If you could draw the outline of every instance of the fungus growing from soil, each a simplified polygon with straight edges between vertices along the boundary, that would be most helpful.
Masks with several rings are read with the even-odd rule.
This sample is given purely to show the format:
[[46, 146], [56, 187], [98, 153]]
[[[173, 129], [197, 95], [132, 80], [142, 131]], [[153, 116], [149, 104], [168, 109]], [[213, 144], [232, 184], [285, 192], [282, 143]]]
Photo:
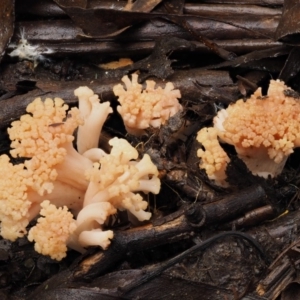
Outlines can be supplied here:
[[[12, 157], [31, 158], [24, 162], [27, 169], [32, 170], [35, 174], [39, 174], [43, 181], [40, 185], [38, 191], [42, 195], [48, 188], [47, 193], [51, 192], [51, 182], [56, 181], [60, 181], [82, 191], [86, 190], [88, 183], [84, 175], [85, 170], [92, 166], [92, 162], [77, 152], [72, 143], [74, 139], [73, 133], [78, 126], [85, 123], [78, 108], [75, 107], [68, 111], [68, 107], [61, 98], [56, 98], [53, 100], [48, 98], [43, 102], [39, 97], [27, 106], [27, 110], [28, 114], [21, 116], [20, 120], [13, 122], [8, 130], [12, 148], [11, 153]], [[40, 184], [38, 180], [35, 180], [34, 185]]]
[[[75, 129], [87, 122], [83, 132], [96, 130], [92, 143], [82, 144], [85, 152], [98, 144], [98, 138], [104, 122], [111, 110], [109, 103], [99, 104], [99, 99], [87, 87], [76, 89], [76, 94], [82, 98], [86, 97], [85, 109], [75, 108], [68, 110], [68, 106], [59, 98], [42, 100], [38, 98], [27, 106], [27, 114], [23, 115], [18, 121], [14, 121], [8, 131], [11, 141], [11, 155], [16, 158], [26, 159], [21, 163], [15, 165], [10, 162], [10, 158], [6, 155], [0, 155], [0, 210], [1, 232], [2, 237], [13, 241], [27, 234], [27, 225], [40, 213], [41, 217], [37, 220], [37, 225], [31, 228], [28, 236], [29, 240], [35, 242], [35, 249], [42, 254], [47, 255], [54, 259], [59, 260], [66, 256], [67, 246], [81, 252], [88, 246], [101, 246], [104, 250], [108, 247], [113, 236], [113, 230], [103, 230], [104, 225], [110, 215], [115, 214], [118, 210], [126, 210], [140, 221], [149, 220], [152, 214], [145, 211], [148, 204], [138, 192], [158, 194], [160, 187], [157, 168], [146, 153], [140, 161], [137, 150], [124, 139], [114, 138], [109, 141], [112, 148], [109, 154], [99, 149], [97, 163], [77, 152], [73, 145]], [[85, 139], [86, 135], [82, 135], [78, 139]]]
[[[43, 254], [49, 255], [58, 260], [66, 256], [67, 246], [80, 252], [84, 252], [84, 248], [90, 246], [99, 246], [105, 249], [110, 245], [110, 241], [113, 237], [113, 230], [103, 230], [103, 227], [109, 216], [116, 213], [117, 209], [122, 210], [126, 210], [133, 215], [140, 221], [149, 220], [152, 214], [145, 211], [148, 204], [138, 192], [148, 193], [151, 192], [157, 194], [160, 189], [160, 181], [158, 177], [158, 171], [155, 165], [151, 162], [150, 158], [146, 153], [140, 161], [136, 161], [138, 154], [136, 150], [124, 139], [113, 138], [109, 143], [112, 147], [111, 153], [101, 158], [99, 163], [94, 163], [93, 168], [86, 170], [86, 176], [89, 181], [89, 185], [85, 195], [83, 206], [75, 220], [71, 218], [67, 208], [57, 208], [49, 202], [44, 201], [41, 213], [42, 217], [38, 219], [38, 224], [30, 230], [29, 235], [30, 241], [35, 241], [35, 250]], [[54, 242], [46, 244], [44, 238], [49, 235]], [[45, 234], [45, 228], [48, 227], [50, 231]], [[51, 224], [55, 221], [55, 225]]]
[[[282, 81], [276, 80], [271, 80], [267, 95], [263, 97], [260, 88], [247, 100], [239, 100], [235, 103], [231, 104], [227, 109], [220, 110], [213, 121], [214, 125], [213, 134], [205, 134], [205, 132], [210, 132], [212, 129], [203, 128], [198, 134], [199, 141], [205, 149], [198, 151], [198, 155], [201, 159], [200, 167], [205, 169], [209, 178], [215, 180], [217, 184], [224, 185], [226, 177], [225, 170], [230, 159], [220, 150], [218, 138], [220, 142], [227, 143], [234, 146], [237, 153], [238, 157], [244, 161], [248, 168], [253, 174], [266, 178], [269, 176], [274, 177], [280, 174], [288, 157], [293, 151], [293, 149], [300, 146], [300, 104], [299, 100], [286, 95], [284, 91], [290, 89]], [[212, 144], [218, 150], [214, 155], [214, 160], [210, 155]], [[223, 153], [220, 159], [220, 153]]]
[[131, 82], [128, 76], [124, 76], [122, 80], [125, 85], [125, 90], [122, 84], [115, 85], [113, 89], [115, 95], [118, 96], [118, 100], [120, 104], [117, 108], [124, 122], [127, 132], [134, 135], [143, 135], [144, 129], [151, 127], [158, 128], [162, 125], [164, 125], [169, 118], [173, 116], [182, 109], [182, 107], [177, 99], [181, 98], [181, 94], [178, 89], [174, 89], [174, 85], [169, 81], [164, 88], [159, 87], [155, 88], [156, 83], [151, 80], [146, 81], [146, 87], [143, 91], [142, 85], [138, 83], [138, 75], [133, 73]]
[[81, 209], [85, 191], [89, 185], [84, 175], [85, 170], [92, 167], [92, 162], [78, 153], [74, 148], [72, 142], [74, 138], [73, 133], [79, 124], [83, 124], [83, 120], [78, 109], [73, 107], [67, 114], [68, 107], [62, 99], [47, 99], [43, 102], [39, 97], [27, 106], [27, 114], [23, 115], [18, 121], [14, 121], [8, 131], [11, 141], [11, 155], [15, 158], [25, 159], [23, 163], [14, 166], [7, 155], [0, 156], [1, 173], [0, 178], [0, 209], [1, 235], [5, 238], [13, 240], [26, 234], [26, 227], [29, 223], [39, 212], [41, 202], [46, 198], [55, 204], [66, 205], [76, 213]]
[[214, 180], [216, 184], [222, 186], [226, 186], [226, 177], [225, 171], [228, 164], [230, 160], [228, 156], [221, 146], [218, 140], [218, 132], [216, 128], [204, 128], [199, 131], [197, 137], [197, 141], [201, 143], [205, 150], [199, 149], [197, 152], [197, 156], [201, 158], [200, 167], [201, 169], [205, 169], [207, 175], [208, 175], [209, 179]]
[[41, 209], [40, 213], [41, 217], [37, 220], [37, 225], [31, 228], [28, 234], [28, 240], [32, 242], [35, 241], [35, 250], [39, 253], [45, 255], [49, 255], [51, 258], [59, 261], [66, 256], [67, 248], [67, 242], [70, 236], [76, 228], [76, 223], [73, 217], [72, 213], [69, 212], [67, 206], [57, 208], [55, 205], [51, 204], [50, 200], [46, 200], [41, 203]]
[[93, 91], [87, 87], [79, 87], [74, 91], [74, 95], [78, 97], [79, 107], [80, 112], [84, 119], [84, 124], [80, 124], [78, 128], [77, 139], [77, 149], [79, 153], [84, 155], [87, 151], [93, 149], [97, 149], [101, 132], [103, 125], [107, 118], [110, 113], [112, 113], [112, 109], [109, 102], [100, 103], [99, 96], [95, 95]]
[[79, 213], [76, 220], [77, 228], [70, 238], [69, 246], [79, 251], [84, 247], [91, 246], [101, 246], [104, 250], [108, 247], [113, 236], [113, 230], [103, 230], [104, 225], [110, 215], [114, 214], [119, 210], [126, 210], [140, 221], [150, 220], [151, 213], [146, 211], [148, 204], [138, 192], [158, 194], [160, 190], [160, 182], [157, 168], [152, 162], [149, 156], [145, 154], [142, 159], [138, 161], [138, 151], [128, 143], [125, 139], [113, 138], [108, 142], [112, 147], [111, 152], [100, 159], [98, 163], [94, 163], [93, 168], [86, 171], [86, 175], [90, 183], [86, 192], [84, 201], [83, 208]]

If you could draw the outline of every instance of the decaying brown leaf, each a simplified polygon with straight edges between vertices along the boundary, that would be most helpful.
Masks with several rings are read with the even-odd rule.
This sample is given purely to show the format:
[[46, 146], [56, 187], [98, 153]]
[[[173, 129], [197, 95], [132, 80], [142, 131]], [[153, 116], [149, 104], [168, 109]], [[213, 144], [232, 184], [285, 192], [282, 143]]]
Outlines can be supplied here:
[[300, 30], [299, 22], [300, 12], [300, 6], [299, 1], [295, 0], [286, 0], [288, 1], [284, 1], [284, 6], [283, 13], [276, 31], [275, 38], [278, 40], [288, 43], [297, 44], [295, 45], [299, 44]]
[[87, 6], [87, 0], [74, 0], [76, 1], [72, 0], [53, 0], [59, 5], [65, 7], [77, 7], [86, 8]]
[[161, 0], [137, 0], [131, 4], [129, 0], [129, 4], [127, 4], [128, 8], [126, 10], [130, 11], [141, 12], [149, 12], [160, 3], [163, 1]]
[[279, 75], [279, 78], [285, 82], [288, 83], [299, 73], [300, 69], [300, 55], [299, 50], [297, 47], [292, 49], [291, 50], [287, 59], [286, 60], [284, 65]]

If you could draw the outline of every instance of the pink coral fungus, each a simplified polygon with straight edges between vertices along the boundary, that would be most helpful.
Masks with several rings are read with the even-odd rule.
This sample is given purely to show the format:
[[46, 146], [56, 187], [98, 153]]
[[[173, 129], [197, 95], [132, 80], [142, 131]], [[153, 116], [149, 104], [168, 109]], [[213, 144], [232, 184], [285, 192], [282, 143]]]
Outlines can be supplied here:
[[40, 205], [46, 194], [48, 200], [55, 204], [66, 205], [76, 213], [81, 209], [85, 191], [88, 185], [84, 175], [85, 169], [92, 167], [92, 162], [79, 154], [73, 147], [72, 142], [74, 138], [73, 132], [83, 121], [77, 108], [73, 108], [67, 113], [68, 107], [60, 98], [42, 100], [38, 98], [27, 106], [27, 114], [23, 115], [19, 121], [14, 121], [8, 131], [11, 141], [11, 155], [15, 157], [28, 158], [24, 162], [17, 165], [11, 164], [7, 155], [0, 156], [0, 165], [1, 169], [0, 178], [0, 209], [1, 235], [5, 238], [13, 240], [26, 234], [26, 225], [39, 213]]
[[90, 89], [87, 87], [79, 87], [74, 91], [74, 95], [78, 97], [79, 106], [79, 110], [84, 120], [84, 123], [79, 125], [77, 136], [77, 149], [79, 153], [84, 155], [85, 152], [89, 150], [98, 148], [99, 139], [103, 125], [109, 114], [113, 112], [109, 102], [100, 103], [99, 97]]
[[[66, 245], [80, 252], [84, 252], [84, 248], [90, 246], [99, 246], [105, 249], [110, 245], [110, 241], [114, 235], [112, 230], [103, 230], [103, 227], [109, 216], [116, 213], [117, 209], [122, 210], [127, 210], [140, 221], [149, 220], [152, 214], [145, 211], [148, 204], [138, 192], [139, 191], [146, 193], [150, 192], [157, 194], [160, 189], [160, 181], [157, 176], [158, 171], [155, 165], [151, 162], [150, 158], [146, 153], [141, 161], [136, 161], [138, 154], [136, 150], [124, 139], [113, 138], [109, 143], [112, 147], [112, 152], [100, 159], [99, 163], [94, 163], [93, 168], [87, 170], [86, 175], [90, 183], [86, 192], [83, 207], [77, 216], [76, 220], [72, 221], [66, 209], [49, 207], [48, 202], [43, 204], [43, 208], [47, 206], [47, 210], [42, 210], [43, 217], [38, 219], [38, 224], [32, 228], [29, 234], [30, 240], [36, 243], [35, 247], [38, 252], [49, 255], [55, 258], [64, 256], [67, 249]], [[45, 224], [48, 224], [51, 230], [47, 233], [53, 240], [54, 245], [59, 241], [65, 245], [60, 247], [52, 247], [52, 242], [45, 246], [43, 242], [45, 235]], [[54, 219], [57, 225], [51, 226]], [[58, 228], [59, 230], [53, 232], [52, 228]], [[52, 214], [46, 213], [52, 210]], [[58, 214], [57, 218], [53, 214]], [[55, 250], [59, 250], [58, 254]]]
[[[290, 89], [282, 82], [278, 80], [271, 80], [267, 95], [263, 97], [260, 88], [246, 101], [240, 100], [232, 104], [226, 109], [220, 110], [214, 120], [214, 129], [216, 134], [200, 140], [205, 150], [197, 153], [202, 160], [201, 167], [206, 169], [209, 178], [215, 179], [216, 173], [211, 171], [215, 163], [213, 160], [209, 161], [206, 158], [210, 149], [206, 149], [207, 145], [218, 144], [218, 137], [221, 142], [225, 142], [234, 146], [239, 157], [244, 161], [251, 172], [256, 175], [264, 177], [273, 177], [279, 174], [282, 170], [285, 164], [287, 158], [293, 151], [293, 149], [300, 146], [300, 103], [298, 99], [288, 96], [284, 91]], [[223, 164], [227, 164], [229, 160], [224, 154]], [[225, 169], [221, 168], [223, 175], [218, 175], [226, 179]], [[203, 136], [203, 131], [208, 129], [202, 129], [199, 134]]]
[[41, 208], [40, 215], [44, 217], [38, 218], [37, 225], [32, 228], [29, 232], [28, 237], [29, 241], [35, 241], [35, 250], [40, 253], [44, 255], [49, 255], [53, 259], [60, 260], [66, 256], [67, 246], [67, 242], [70, 236], [76, 228], [76, 224], [72, 214], [68, 210], [66, 206], [58, 208], [55, 205], [51, 204], [49, 200], [46, 200], [41, 203], [42, 210]]
[[204, 152], [201, 148], [197, 152], [197, 156], [201, 158], [200, 168], [204, 168], [208, 176], [212, 180], [214, 180], [217, 185], [223, 186], [227, 185], [225, 181], [226, 177], [225, 171], [228, 163], [230, 160], [228, 156], [219, 143], [217, 134], [218, 134], [217, 129], [213, 128], [204, 128], [198, 132], [197, 139], [202, 145], [205, 149]]
[[[29, 230], [28, 239], [34, 242], [36, 251], [44, 255], [49, 255], [52, 259], [60, 260], [66, 256], [67, 247], [83, 252], [86, 246], [101, 246], [104, 250], [108, 247], [113, 236], [113, 230], [103, 230], [104, 225], [110, 215], [115, 214], [118, 210], [126, 210], [140, 221], [149, 220], [151, 213], [146, 211], [147, 203], [138, 192], [158, 194], [160, 187], [157, 168], [146, 153], [142, 159], [138, 161], [138, 151], [123, 139], [114, 138], [109, 141], [112, 148], [109, 154], [98, 148], [98, 140], [103, 125], [111, 109], [109, 103], [100, 103], [98, 98], [88, 87], [81, 87], [75, 91], [81, 103], [78, 108], [69, 109], [62, 99], [58, 98], [42, 100], [38, 98], [28, 105], [26, 114], [12, 124], [8, 131], [11, 141], [11, 155], [16, 158], [26, 158], [23, 163], [13, 165], [7, 155], [0, 155], [0, 208], [1, 236], [13, 241], [27, 234], [27, 226], [40, 212], [41, 216], [38, 220], [36, 225]], [[78, 126], [82, 126], [78, 139], [82, 155], [73, 147], [74, 133]], [[91, 131], [93, 137], [88, 137]], [[93, 156], [93, 161], [88, 157]]]
[[146, 128], [152, 127], [157, 128], [164, 124], [171, 117], [183, 108], [178, 101], [181, 96], [179, 89], [174, 89], [174, 85], [170, 82], [167, 83], [164, 89], [160, 87], [155, 88], [156, 83], [152, 80], [146, 81], [146, 89], [143, 90], [142, 85], [138, 83], [138, 75], [133, 73], [131, 82], [128, 76], [124, 76], [122, 79], [125, 85], [125, 90], [122, 84], [115, 85], [113, 89], [115, 95], [118, 96], [118, 100], [121, 104], [116, 108], [122, 117], [127, 131], [131, 134], [136, 135], [141, 135]]

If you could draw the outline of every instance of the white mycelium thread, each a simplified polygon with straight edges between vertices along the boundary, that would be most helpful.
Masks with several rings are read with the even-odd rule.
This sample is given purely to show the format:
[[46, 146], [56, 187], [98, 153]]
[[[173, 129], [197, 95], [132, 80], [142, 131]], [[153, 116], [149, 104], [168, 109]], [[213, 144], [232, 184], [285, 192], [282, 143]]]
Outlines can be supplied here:
[[25, 33], [24, 30], [21, 30], [20, 35], [20, 39], [18, 44], [11, 44], [12, 47], [15, 48], [9, 55], [12, 57], [17, 57], [21, 60], [26, 60], [33, 61], [35, 66], [40, 62], [45, 60], [45, 58], [42, 54], [49, 54], [54, 52], [46, 47], [42, 47], [38, 45], [31, 45], [25, 37]]

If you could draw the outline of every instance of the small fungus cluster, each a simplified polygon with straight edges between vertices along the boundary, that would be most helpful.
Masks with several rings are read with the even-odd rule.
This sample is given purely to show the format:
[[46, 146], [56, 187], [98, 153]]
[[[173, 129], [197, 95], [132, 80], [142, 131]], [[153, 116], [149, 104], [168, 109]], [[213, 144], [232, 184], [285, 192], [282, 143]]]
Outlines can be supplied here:
[[231, 160], [218, 142], [227, 143], [234, 146], [239, 158], [243, 160], [251, 172], [256, 175], [267, 178], [269, 176], [274, 177], [281, 172], [289, 155], [293, 152], [293, 149], [300, 146], [300, 104], [299, 100], [287, 95], [284, 91], [291, 90], [282, 81], [276, 80], [271, 80], [267, 95], [263, 97], [260, 87], [247, 101], [239, 100], [235, 103], [231, 104], [227, 109], [221, 109], [213, 120], [214, 128], [202, 128], [198, 133], [197, 140], [201, 143], [205, 150], [201, 149], [198, 151], [198, 155], [201, 159], [200, 168], [205, 169], [209, 178], [215, 181], [215, 183], [221, 186], [226, 186], [226, 180], [227, 176], [225, 172], [227, 165]]
[[164, 89], [160, 87], [155, 88], [156, 83], [152, 80], [146, 81], [146, 87], [143, 91], [142, 85], [138, 83], [138, 75], [133, 73], [131, 82], [128, 76], [124, 76], [122, 79], [125, 85], [125, 90], [122, 84], [116, 85], [113, 89], [115, 95], [118, 96], [118, 100], [120, 104], [117, 108], [124, 122], [127, 132], [134, 135], [142, 135], [145, 129], [151, 127], [157, 128], [166, 123], [167, 120], [183, 109], [178, 100], [181, 96], [179, 89], [174, 89], [174, 85], [170, 82], [167, 83]]
[[[98, 147], [99, 137], [105, 120], [112, 111], [109, 102], [101, 103], [98, 97], [88, 87], [80, 87], [74, 91], [79, 100], [79, 108], [74, 107], [70, 109], [60, 98], [42, 100], [38, 98], [27, 106], [27, 114], [23, 115], [18, 121], [14, 121], [8, 131], [11, 142], [11, 157], [22, 158], [24, 162], [12, 164], [8, 155], [0, 155], [0, 206], [1, 236], [12, 241], [28, 234], [28, 240], [35, 242], [36, 251], [59, 261], [66, 256], [67, 247], [83, 252], [87, 246], [100, 246], [105, 250], [113, 237], [113, 231], [104, 229], [108, 217], [120, 210], [125, 210], [140, 221], [149, 220], [152, 214], [146, 211], [148, 204], [139, 192], [159, 194], [160, 182], [157, 168], [146, 153], [140, 160], [137, 150], [125, 140], [115, 137], [110, 140], [111, 152], [107, 153]], [[27, 233], [27, 225], [39, 215], [37, 222]], [[74, 133], [77, 129], [77, 147], [74, 146]], [[170, 92], [173, 88], [166, 88]], [[172, 115], [171, 109], [168, 114]]]
[[[8, 132], [11, 143], [11, 157], [22, 158], [22, 162], [13, 165], [8, 155], [0, 155], [0, 233], [2, 237], [13, 241], [28, 234], [28, 239], [35, 243], [36, 251], [57, 260], [64, 258], [69, 247], [83, 253], [88, 246], [99, 246], [106, 250], [115, 234], [106, 225], [109, 216], [116, 214], [118, 210], [126, 210], [131, 218], [141, 221], [150, 220], [151, 213], [146, 211], [148, 204], [140, 194], [158, 194], [160, 190], [160, 182], [157, 168], [146, 153], [139, 160], [139, 153], [127, 140], [115, 137], [110, 140], [111, 152], [107, 153], [98, 147], [99, 139], [104, 122], [112, 111], [109, 102], [101, 103], [97, 95], [87, 87], [80, 87], [74, 92], [79, 101], [79, 107], [70, 108], [59, 98], [42, 100], [38, 98], [27, 106], [27, 114], [21, 116], [20, 120], [12, 122]], [[238, 156], [242, 159], [253, 174], [265, 177], [278, 175], [282, 170], [288, 156], [293, 152], [293, 148], [300, 146], [300, 109], [299, 100], [289, 96], [285, 91], [289, 89], [283, 82], [271, 80], [267, 96], [262, 96], [260, 88], [247, 100], [240, 100], [219, 111], [213, 122], [214, 127], [201, 129], [198, 133], [197, 139], [204, 149], [199, 149], [200, 166], [215, 183], [221, 186], [227, 186], [226, 168], [230, 159], [219, 142], [227, 143], [234, 146]], [[138, 76], [133, 73], [131, 82], [127, 76], [122, 78], [126, 89], [120, 84], [115, 86], [113, 90], [120, 103], [117, 109], [124, 121], [125, 126], [129, 133], [139, 135], [148, 127], [160, 127], [172, 116], [183, 109], [178, 100], [181, 96], [179, 90], [174, 90], [173, 83], [167, 83], [165, 88], [155, 88], [155, 82], [147, 80], [145, 91], [138, 82]], [[27, 233], [27, 228], [31, 220], [39, 216], [37, 223]], [[77, 147], [74, 146], [74, 133], [77, 129]]]

